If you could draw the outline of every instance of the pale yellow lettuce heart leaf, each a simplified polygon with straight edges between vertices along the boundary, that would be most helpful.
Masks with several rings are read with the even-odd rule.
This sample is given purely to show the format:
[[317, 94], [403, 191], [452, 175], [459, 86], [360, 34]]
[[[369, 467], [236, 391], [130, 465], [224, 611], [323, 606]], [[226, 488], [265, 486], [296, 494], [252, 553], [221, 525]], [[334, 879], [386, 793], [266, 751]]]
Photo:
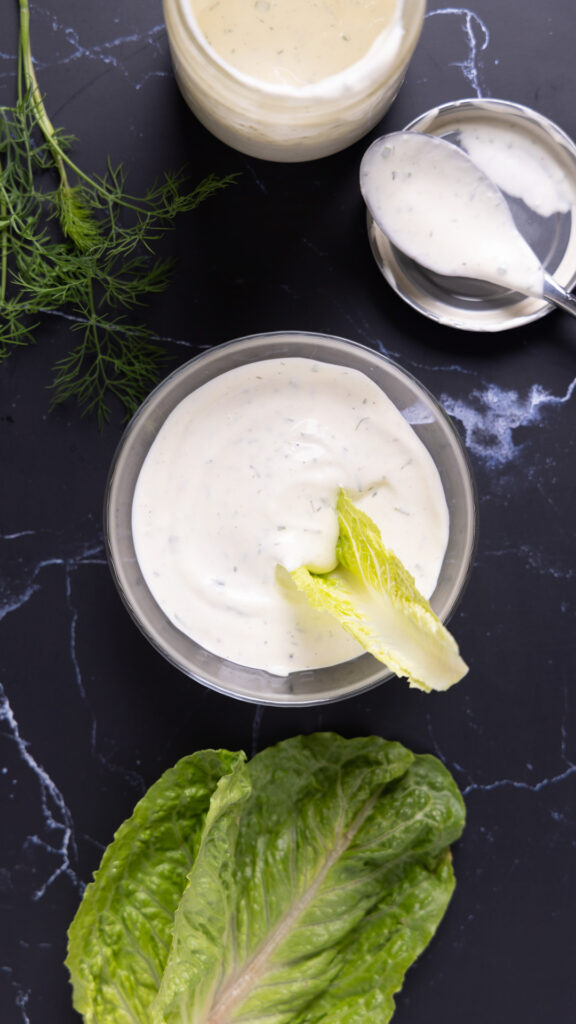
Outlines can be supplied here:
[[341, 491], [337, 503], [339, 536], [336, 553], [339, 562], [335, 569], [323, 574], [311, 572], [304, 566], [290, 573], [294, 583], [306, 596], [313, 607], [329, 611], [356, 639], [364, 648], [399, 676], [408, 678], [410, 685], [425, 690], [445, 690], [465, 676], [468, 669], [460, 654], [455, 640], [417, 588], [413, 577], [394, 553], [386, 547], [376, 524]]

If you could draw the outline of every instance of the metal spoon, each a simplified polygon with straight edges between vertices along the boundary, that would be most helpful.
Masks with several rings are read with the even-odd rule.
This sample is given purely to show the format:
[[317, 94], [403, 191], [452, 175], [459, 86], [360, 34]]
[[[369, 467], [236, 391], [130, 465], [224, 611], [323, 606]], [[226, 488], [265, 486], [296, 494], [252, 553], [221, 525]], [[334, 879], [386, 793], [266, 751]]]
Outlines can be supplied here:
[[406, 131], [388, 134], [376, 140], [365, 153], [360, 166], [360, 186], [364, 200], [377, 225], [396, 247], [421, 265], [436, 273], [487, 282], [544, 300], [576, 316], [576, 297], [558, 284], [545, 270], [533, 250], [516, 226], [506, 199], [496, 184], [457, 146], [439, 137]]

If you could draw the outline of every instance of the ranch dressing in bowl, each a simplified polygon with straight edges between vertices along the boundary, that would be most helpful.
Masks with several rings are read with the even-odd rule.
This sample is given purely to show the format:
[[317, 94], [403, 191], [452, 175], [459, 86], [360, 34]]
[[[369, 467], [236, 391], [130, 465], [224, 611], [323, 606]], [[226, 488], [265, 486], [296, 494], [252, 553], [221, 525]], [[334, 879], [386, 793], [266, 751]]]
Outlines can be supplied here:
[[303, 564], [320, 572], [333, 568], [338, 530], [335, 507], [339, 487], [345, 488], [380, 527], [385, 544], [398, 554], [427, 598], [434, 592], [448, 543], [449, 517], [443, 488], [435, 463], [417, 434], [380, 387], [356, 369], [303, 358], [266, 359], [229, 370], [201, 386], [177, 405], [160, 429], [144, 461], [135, 488], [132, 509], [132, 530], [137, 561], [150, 591], [169, 619], [202, 647], [230, 661], [278, 674], [338, 664], [361, 655], [361, 647], [325, 613], [313, 610], [278, 566], [289, 572]]
[[[429, 600], [435, 613], [446, 624], [460, 599], [471, 573], [477, 536], [478, 504], [470, 465], [457, 430], [432, 395], [409, 372], [374, 349], [343, 338], [313, 332], [279, 331], [248, 336], [209, 348], [170, 373], [149, 395], [125, 430], [111, 464], [104, 502], [104, 535], [109, 568], [124, 606], [147, 641], [167, 662], [194, 681], [235, 698], [263, 705], [308, 706], [335, 701], [364, 691], [391, 678], [393, 673], [381, 662], [359, 649], [330, 616], [315, 621], [330, 661], [340, 656], [347, 659], [321, 667], [296, 670], [285, 637], [282, 658], [270, 658], [262, 604], [283, 590], [282, 606], [293, 627], [302, 613], [310, 625], [311, 608], [276, 564], [282, 560], [291, 565], [304, 557], [320, 561], [333, 556], [335, 487], [348, 483], [370, 515], [385, 498], [384, 480], [392, 480], [389, 522], [390, 539], [428, 590], [441, 560], [438, 579]], [[202, 405], [212, 385], [214, 397], [230, 403], [230, 407], [206, 410], [221, 438], [217, 448], [206, 423], [201, 424], [204, 448], [188, 444], [191, 462], [185, 468], [181, 486], [150, 544], [165, 544], [171, 573], [182, 577], [188, 570], [198, 585], [211, 606], [223, 604], [223, 589], [233, 598], [243, 645], [251, 637], [259, 656], [279, 666], [287, 652], [288, 670], [280, 673], [242, 665], [209, 650], [174, 623], [152, 593], [139, 562], [150, 526], [145, 509], [134, 502], [144, 468], [173, 413], [195, 422], [194, 395]], [[267, 424], [262, 430], [262, 392], [256, 392], [252, 366], [288, 363], [294, 359], [323, 366], [289, 388], [291, 428], [279, 415], [280, 404], [269, 400], [270, 423], [284, 432], [283, 473], [277, 479], [276, 499], [253, 496], [260, 522], [253, 524], [241, 564], [246, 577], [238, 595], [239, 548], [245, 550], [240, 531], [252, 525], [229, 489], [237, 484], [215, 473], [214, 456], [222, 457], [232, 474], [239, 474], [239, 460], [220, 431], [234, 428], [234, 415], [248, 415], [244, 400], [227, 389], [241, 367], [246, 375], [241, 389], [258, 396], [257, 427], [250, 436], [246, 419], [239, 440], [244, 455], [262, 476], [279, 468], [254, 463], [254, 455], [272, 442]], [[430, 458], [438, 475], [425, 469], [428, 485], [416, 482], [426, 509], [422, 528], [429, 528], [428, 509], [437, 507], [437, 555], [427, 546], [428, 568], [418, 550], [418, 530], [412, 534], [412, 555], [401, 539], [415, 497], [406, 486], [414, 452], [419, 460], [423, 446], [425, 467]], [[397, 410], [381, 440], [374, 470], [354, 450], [369, 426], [365, 416], [375, 388], [379, 407], [382, 394]], [[195, 519], [197, 508], [210, 533], [230, 534], [237, 555], [211, 554], [200, 547]], [[332, 381], [328, 398], [332, 411], [327, 421], [307, 402], [298, 409], [294, 397], [328, 379]], [[192, 532], [197, 567], [174, 559], [175, 532], [170, 522], [176, 514], [178, 532]], [[210, 457], [208, 481], [215, 497], [227, 490], [231, 513], [217, 522], [218, 502], [207, 504], [200, 483]], [[341, 438], [345, 420], [350, 428], [344, 446], [351, 446], [352, 460], [339, 456], [330, 434]], [[166, 466], [160, 468], [160, 486], [151, 497], [159, 508], [161, 486], [174, 487], [175, 476]], [[254, 595], [251, 579], [258, 567], [265, 568], [264, 593]], [[151, 549], [149, 575], [153, 587], [164, 567]], [[348, 386], [359, 380], [352, 388], [363, 409], [346, 410]], [[264, 381], [264, 392], [287, 385], [271, 378]], [[268, 552], [253, 551], [266, 533]], [[223, 588], [222, 568], [229, 577], [231, 558], [232, 582]], [[329, 498], [329, 507], [309, 502], [320, 497]], [[448, 537], [445, 555], [440, 557], [447, 524]], [[407, 457], [402, 460], [403, 437], [408, 439]], [[301, 491], [294, 483], [300, 474], [305, 475]], [[346, 648], [337, 652], [331, 643], [337, 639]], [[255, 475], [247, 481], [252, 489], [260, 484]], [[269, 461], [280, 464], [279, 454], [272, 451]], [[346, 472], [334, 471], [343, 460]], [[358, 490], [367, 486], [360, 500]]]

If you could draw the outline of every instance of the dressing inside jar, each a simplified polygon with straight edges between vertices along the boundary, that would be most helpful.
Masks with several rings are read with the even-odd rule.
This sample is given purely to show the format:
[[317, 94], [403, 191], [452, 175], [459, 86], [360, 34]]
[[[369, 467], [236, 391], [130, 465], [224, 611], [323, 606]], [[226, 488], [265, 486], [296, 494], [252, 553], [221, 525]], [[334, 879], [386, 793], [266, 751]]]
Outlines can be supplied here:
[[199, 120], [220, 139], [243, 152], [270, 160], [299, 161], [324, 156], [346, 147], [368, 132], [381, 118], [396, 95], [421, 32], [426, 0], [343, 0], [337, 5], [320, 0], [188, 0], [164, 0], [164, 10], [175, 73], [182, 93]]

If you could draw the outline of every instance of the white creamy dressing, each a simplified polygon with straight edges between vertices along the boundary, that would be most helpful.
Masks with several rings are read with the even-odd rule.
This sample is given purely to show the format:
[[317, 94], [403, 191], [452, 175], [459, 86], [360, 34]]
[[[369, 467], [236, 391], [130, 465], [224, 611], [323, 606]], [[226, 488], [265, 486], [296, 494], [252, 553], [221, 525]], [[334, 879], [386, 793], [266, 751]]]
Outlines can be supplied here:
[[[360, 62], [373, 52], [377, 60], [392, 59], [396, 55], [403, 33], [401, 15], [404, 0], [247, 0], [191, 0], [191, 8], [198, 27], [208, 44], [221, 59], [243, 74], [269, 84], [285, 86], [300, 90], [337, 75]], [[386, 64], [381, 64], [381, 72], [385, 73]]]
[[468, 126], [458, 131], [458, 142], [477, 166], [508, 195], [521, 199], [531, 209], [542, 217], [549, 217], [556, 213], [567, 213], [572, 207], [572, 192], [563, 169], [546, 149], [524, 133], [489, 120], [483, 121], [479, 120], [472, 126]]
[[[378, 139], [367, 151], [361, 164], [361, 188], [366, 202], [377, 224], [398, 248], [422, 265], [439, 274], [483, 280], [539, 297], [542, 293], [544, 276], [541, 263], [516, 226], [506, 200], [492, 180], [458, 147], [440, 138], [412, 132], [401, 132]], [[500, 161], [501, 178], [509, 178]]]
[[448, 542], [448, 510], [438, 471], [424, 444], [383, 391], [362, 372], [349, 368], [296, 357], [258, 361], [226, 372], [193, 392], [174, 409], [160, 430], [144, 462], [136, 486], [132, 512], [133, 534], [138, 563], [154, 598], [175, 625], [208, 650], [239, 664], [264, 669], [276, 674], [339, 663], [361, 654], [360, 646], [326, 613], [314, 611], [280, 566], [289, 571], [303, 565], [322, 572], [333, 567], [338, 529], [335, 506], [339, 488], [344, 487], [380, 527], [385, 544], [394, 550], [414, 576], [425, 597], [433, 593]]

